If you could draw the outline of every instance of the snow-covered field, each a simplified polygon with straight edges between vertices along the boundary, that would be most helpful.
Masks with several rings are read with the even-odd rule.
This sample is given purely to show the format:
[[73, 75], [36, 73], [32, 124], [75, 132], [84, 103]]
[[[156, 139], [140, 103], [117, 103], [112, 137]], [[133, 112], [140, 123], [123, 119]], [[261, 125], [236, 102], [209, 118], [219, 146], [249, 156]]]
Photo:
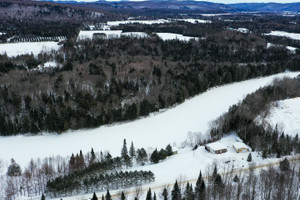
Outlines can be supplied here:
[[0, 137], [0, 159], [2, 159], [8, 164], [12, 157], [23, 167], [27, 165], [31, 158], [42, 158], [53, 155], [68, 156], [81, 150], [85, 153], [90, 151], [93, 146], [95, 151], [104, 151], [109, 150], [113, 156], [120, 155], [122, 144], [124, 138], [129, 142], [133, 141], [136, 148], [142, 147], [151, 149], [156, 148], [165, 148], [167, 144], [171, 144], [175, 148], [180, 146], [182, 142], [186, 139], [189, 132], [201, 132], [205, 134], [209, 127], [210, 122], [226, 112], [230, 106], [237, 103], [241, 100], [248, 94], [253, 92], [263, 86], [270, 84], [274, 78], [279, 77], [288, 76], [293, 77], [297, 76], [300, 72], [284, 73], [267, 77], [250, 80], [223, 86], [214, 88], [202, 94], [196, 96], [175, 107], [159, 113], [153, 113], [151, 116], [130, 122], [119, 124], [109, 125], [94, 129], [87, 130], [71, 131], [58, 135], [48, 134], [37, 136], [20, 136]]
[[285, 134], [289, 135], [293, 137], [297, 135], [300, 136], [300, 98], [298, 97], [299, 98], [288, 99], [276, 102], [277, 103], [273, 104], [277, 106], [272, 107], [270, 114], [267, 116], [266, 120], [274, 129], [277, 124], [280, 130], [284, 130]]
[[117, 38], [121, 36], [122, 30], [97, 30], [93, 31], [87, 30], [89, 31], [83, 30], [81, 30], [78, 35], [77, 40], [92, 39], [94, 34], [97, 33], [101, 34], [101, 33], [106, 35], [107, 38]]
[[211, 23], [212, 21], [211, 20], [207, 20], [197, 19], [190, 18], [188, 19], [174, 19], [177, 21], [183, 21], [195, 24], [198, 23]]
[[33, 42], [13, 43], [8, 43], [0, 44], [0, 54], [4, 54], [6, 53], [8, 57], [13, 57], [25, 54], [31, 54], [31, 53], [35, 56], [39, 55], [38, 54], [43, 52], [48, 53], [52, 51], [57, 51], [60, 49], [61, 45], [60, 46], [57, 42], [51, 41], [46, 41], [44, 42]]
[[199, 38], [195, 37], [183, 36], [182, 34], [168, 33], [156, 33], [161, 39], [165, 41], [168, 40], [173, 40], [188, 41], [193, 39], [196, 40]]
[[38, 65], [38, 70], [41, 70], [47, 68], [53, 68], [60, 67], [60, 66], [57, 62], [53, 61], [50, 61], [46, 62], [42, 64]]
[[279, 36], [283, 37], [287, 37], [291, 39], [298, 40], [300, 40], [300, 34], [298, 33], [292, 33], [281, 31], [271, 31], [271, 33], [265, 33], [264, 35]]

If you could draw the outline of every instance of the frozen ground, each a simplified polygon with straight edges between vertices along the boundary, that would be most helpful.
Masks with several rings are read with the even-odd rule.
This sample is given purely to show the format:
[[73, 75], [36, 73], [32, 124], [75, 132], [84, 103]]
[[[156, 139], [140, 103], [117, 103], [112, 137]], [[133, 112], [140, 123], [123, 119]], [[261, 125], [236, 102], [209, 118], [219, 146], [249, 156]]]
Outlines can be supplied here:
[[266, 33], [263, 35], [268, 35], [277, 36], [286, 37], [296, 40], [300, 40], [300, 34], [298, 33], [292, 33], [281, 31], [271, 31], [271, 33]]
[[151, 25], [152, 24], [158, 24], [167, 23], [171, 21], [163, 19], [159, 19], [157, 20], [132, 20], [116, 21], [109, 21], [108, 20], [107, 25], [112, 26], [117, 26], [121, 24], [130, 24], [134, 23], [145, 24]]
[[[293, 53], [295, 53], [297, 49], [296, 47], [288, 46], [286, 46], [287, 49]], [[267, 48], [279, 46], [280, 47], [284, 46], [283, 45], [279, 45], [271, 43], [267, 43]]]
[[70, 131], [59, 135], [50, 134], [46, 134], [38, 136], [22, 136], [0, 137], [0, 159], [3, 159], [7, 164], [12, 157], [23, 167], [28, 164], [31, 158], [42, 158], [53, 155], [68, 156], [81, 150], [85, 153], [89, 151], [93, 147], [95, 151], [102, 151], [109, 150], [113, 156], [120, 155], [123, 139], [127, 139], [128, 145], [132, 140], [136, 148], [161, 148], [165, 148], [167, 144], [173, 145], [173, 148], [179, 147], [182, 142], [186, 139], [189, 132], [201, 132], [205, 134], [209, 127], [210, 122], [226, 112], [230, 106], [237, 103], [241, 100], [248, 94], [253, 92], [263, 86], [270, 84], [275, 77], [281, 77], [288, 76], [293, 77], [297, 76], [300, 72], [283, 73], [267, 77], [250, 80], [214, 88], [202, 94], [196, 96], [179, 105], [160, 113], [153, 113], [148, 117], [125, 123], [103, 126], [99, 128], [87, 130]]
[[298, 133], [298, 136], [300, 136], [300, 97], [297, 98], [289, 99], [288, 99], [276, 102], [277, 103], [273, 104], [277, 106], [272, 107], [270, 114], [267, 116], [266, 120], [274, 129], [277, 124], [280, 130], [284, 130], [285, 134], [295, 137]]
[[93, 34], [97, 33], [101, 33], [106, 35], [107, 38], [117, 38], [121, 36], [122, 30], [97, 30], [93, 31], [87, 30], [89, 31], [83, 30], [81, 30], [78, 35], [77, 40], [91, 39], [93, 38]]
[[195, 24], [198, 23], [211, 23], [212, 21], [211, 20], [207, 20], [197, 19], [190, 18], [188, 19], [176, 19], [176, 21], [183, 21]]
[[38, 70], [42, 70], [46, 68], [53, 68], [60, 67], [60, 66], [57, 62], [53, 61], [50, 61], [46, 62], [42, 64], [38, 65]]
[[173, 40], [188, 41], [193, 39], [197, 40], [199, 38], [195, 37], [183, 36], [182, 34], [168, 33], [156, 33], [161, 39], [165, 41], [168, 40]]
[[148, 37], [148, 34], [144, 32], [124, 32], [120, 35], [124, 36], [138, 38], [143, 38]]
[[32, 54], [35, 56], [39, 55], [38, 54], [43, 52], [48, 53], [52, 51], [58, 51], [60, 48], [62, 46], [57, 44], [59, 43], [52, 41], [47, 41], [43, 42], [33, 42], [13, 43], [8, 43], [0, 44], [0, 54], [4, 54], [6, 53], [8, 57], [14, 57], [25, 54]]

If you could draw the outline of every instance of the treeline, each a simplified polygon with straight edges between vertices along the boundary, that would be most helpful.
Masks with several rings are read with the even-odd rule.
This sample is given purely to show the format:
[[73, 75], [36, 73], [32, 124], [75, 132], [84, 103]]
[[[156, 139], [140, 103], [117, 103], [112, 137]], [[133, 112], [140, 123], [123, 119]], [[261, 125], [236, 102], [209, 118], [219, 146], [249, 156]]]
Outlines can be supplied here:
[[286, 158], [280, 162], [280, 167], [273, 167], [271, 166], [266, 169], [263, 169], [258, 172], [255, 172], [255, 163], [249, 163], [249, 171], [236, 174], [229, 169], [221, 176], [217, 169], [221, 166], [215, 166], [212, 171], [207, 172], [206, 177], [202, 176], [201, 171], [194, 188], [193, 185], [188, 183], [185, 186], [178, 181], [176, 181], [172, 189], [168, 188], [164, 188], [160, 194], [152, 194], [150, 188], [147, 193], [146, 200], [162, 199], [167, 200], [167, 199], [176, 200], [234, 200], [257, 200], [261, 199], [270, 200], [284, 200], [299, 199], [299, 184], [300, 184], [298, 176], [300, 172], [300, 168], [296, 163], [290, 164], [288, 160]]
[[150, 171], [121, 171], [115, 172], [109, 174], [105, 174], [82, 179], [76, 177], [77, 173], [70, 175], [72, 176], [59, 177], [54, 180], [47, 183], [47, 187], [46, 194], [51, 197], [74, 195], [75, 194], [90, 193], [94, 191], [104, 191], [108, 189], [118, 189], [123, 188], [121, 189], [137, 186], [148, 183], [153, 182], [155, 179], [154, 174]]
[[[280, 80], [275, 80], [273, 84], [260, 89], [253, 93], [246, 96], [246, 98], [240, 103], [231, 107], [228, 112], [215, 121], [212, 126], [210, 133], [211, 133], [211, 137], [215, 139], [220, 138], [225, 134], [231, 132], [236, 132], [241, 139], [247, 144], [252, 147], [253, 150], [262, 151], [262, 156], [265, 158], [269, 156], [277, 156], [278, 158], [284, 155], [289, 155], [293, 152], [298, 154], [300, 151], [300, 141], [298, 135], [294, 137], [285, 134], [278, 129], [277, 128], [273, 129], [269, 125], [264, 123], [264, 119], [268, 114], [275, 101], [291, 98], [298, 97], [300, 96], [300, 79], [298, 77], [293, 79], [287, 78]], [[262, 118], [262, 122], [257, 121], [258, 116]]]

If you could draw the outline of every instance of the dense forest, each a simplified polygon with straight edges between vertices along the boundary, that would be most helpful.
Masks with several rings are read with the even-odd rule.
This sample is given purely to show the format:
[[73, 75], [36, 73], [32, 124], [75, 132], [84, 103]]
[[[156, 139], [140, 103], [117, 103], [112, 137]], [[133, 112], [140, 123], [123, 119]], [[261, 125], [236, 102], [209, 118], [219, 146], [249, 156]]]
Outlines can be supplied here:
[[[140, 39], [125, 37], [107, 40], [103, 39], [85, 40], [79, 41], [75, 38], [70, 38], [64, 42], [62, 49], [49, 55], [41, 54], [37, 57], [27, 55], [10, 58], [3, 55], [0, 60], [1, 79], [0, 84], [1, 101], [0, 112], [0, 135], [9, 135], [26, 133], [55, 132], [60, 133], [70, 129], [90, 128], [121, 121], [132, 120], [163, 108], [169, 107], [197, 94], [204, 92], [209, 88], [220, 85], [281, 72], [288, 70], [299, 70], [299, 51], [293, 53], [282, 47], [276, 47], [266, 48], [267, 44], [266, 38], [253, 34], [244, 34], [234, 31], [220, 28], [215, 24], [202, 24], [172, 23], [156, 25], [151, 28], [146, 25], [129, 25], [123, 28], [128, 31], [137, 30], [143, 30], [149, 32], [149, 37]], [[200, 36], [204, 38], [202, 39], [186, 42], [176, 40], [170, 41], [164, 41], [158, 38], [152, 31], [169, 31]], [[42, 70], [33, 70], [39, 65], [49, 60], [55, 60], [61, 67]]]
[[228, 112], [215, 121], [212, 126], [211, 133], [211, 137], [215, 139], [220, 138], [225, 134], [234, 131], [254, 150], [262, 151], [262, 156], [265, 158], [271, 156], [275, 156], [279, 158], [284, 155], [289, 155], [292, 153], [300, 153], [300, 142], [298, 134], [294, 138], [285, 134], [276, 128], [275, 130], [267, 124], [256, 120], [258, 116], [265, 117], [268, 115], [270, 109], [276, 101], [300, 96], [300, 77], [292, 79], [286, 78], [282, 80], [276, 80], [274, 84], [257, 90], [255, 93], [247, 95], [245, 99], [240, 103], [231, 107]]

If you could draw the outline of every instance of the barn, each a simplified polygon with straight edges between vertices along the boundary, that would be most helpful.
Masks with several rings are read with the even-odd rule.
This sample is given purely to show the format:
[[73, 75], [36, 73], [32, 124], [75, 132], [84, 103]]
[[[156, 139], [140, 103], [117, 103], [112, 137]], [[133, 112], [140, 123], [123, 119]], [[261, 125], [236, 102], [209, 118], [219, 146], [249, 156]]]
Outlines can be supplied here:
[[218, 141], [216, 142], [210, 143], [205, 145], [205, 149], [211, 153], [216, 154], [221, 154], [227, 152], [227, 146], [222, 143], [223, 142]]

